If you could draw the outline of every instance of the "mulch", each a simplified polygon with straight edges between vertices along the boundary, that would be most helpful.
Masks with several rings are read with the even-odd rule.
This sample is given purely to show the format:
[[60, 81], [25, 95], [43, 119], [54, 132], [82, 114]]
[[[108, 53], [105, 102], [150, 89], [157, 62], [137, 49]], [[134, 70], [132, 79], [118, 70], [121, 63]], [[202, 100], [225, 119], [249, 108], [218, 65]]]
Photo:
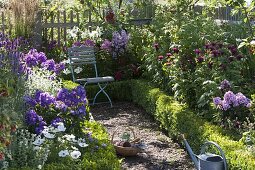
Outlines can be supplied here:
[[125, 170], [195, 170], [194, 166], [191, 160], [188, 155], [178, 144], [174, 142], [161, 131], [160, 132], [159, 126], [152, 117], [141, 108], [132, 103], [124, 102], [117, 102], [119, 103], [114, 103], [112, 108], [108, 105], [98, 105], [91, 107], [91, 112], [95, 120], [103, 124], [107, 129], [111, 137], [117, 127], [117, 133], [113, 138], [118, 138], [121, 132], [128, 131], [127, 127], [131, 127], [134, 130], [136, 137], [140, 138], [146, 146], [145, 152], [140, 153], [136, 156], [130, 157], [123, 157], [119, 156], [120, 159], [122, 159], [122, 169]]

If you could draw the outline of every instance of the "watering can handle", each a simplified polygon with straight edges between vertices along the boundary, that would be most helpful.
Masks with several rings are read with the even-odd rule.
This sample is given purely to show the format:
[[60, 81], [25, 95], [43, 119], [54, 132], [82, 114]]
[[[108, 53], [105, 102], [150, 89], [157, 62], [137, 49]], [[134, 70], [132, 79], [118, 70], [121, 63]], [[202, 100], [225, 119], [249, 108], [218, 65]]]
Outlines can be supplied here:
[[224, 166], [225, 170], [227, 170], [227, 163], [224, 153], [220, 147], [217, 143], [210, 141], [205, 142], [203, 145], [202, 145], [200, 153], [202, 154], [206, 152], [205, 151], [206, 146], [210, 145], [214, 145], [220, 152], [224, 162]]

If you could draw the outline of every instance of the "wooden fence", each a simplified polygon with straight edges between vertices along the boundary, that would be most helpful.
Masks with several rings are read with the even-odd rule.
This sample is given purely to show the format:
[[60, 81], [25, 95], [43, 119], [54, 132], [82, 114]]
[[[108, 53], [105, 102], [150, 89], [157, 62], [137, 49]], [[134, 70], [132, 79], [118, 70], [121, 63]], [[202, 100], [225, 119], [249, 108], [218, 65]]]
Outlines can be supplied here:
[[[58, 11], [50, 15], [43, 11], [38, 12], [36, 19], [34, 35], [34, 39], [39, 47], [43, 42], [48, 42], [52, 40], [56, 40], [59, 44], [67, 40], [67, 30], [71, 28], [80, 24], [84, 25], [88, 27], [91, 26], [91, 27], [96, 26], [102, 24], [94, 18], [90, 9], [78, 12], [74, 11]], [[154, 15], [155, 9], [153, 6], [148, 6], [143, 8], [138, 11], [129, 11], [128, 15], [132, 18], [130, 21], [130, 25], [141, 26], [145, 24], [150, 24], [151, 21]], [[231, 14], [231, 7], [218, 7], [213, 10], [211, 14], [207, 14], [215, 19], [227, 21], [236, 21], [241, 20], [241, 12], [233, 16]], [[0, 11], [0, 30], [5, 33], [12, 33], [12, 26], [10, 20], [10, 15], [9, 15], [3, 11]], [[198, 13], [202, 13], [204, 6], [195, 6], [194, 11]], [[105, 12], [103, 10], [103, 18]]]

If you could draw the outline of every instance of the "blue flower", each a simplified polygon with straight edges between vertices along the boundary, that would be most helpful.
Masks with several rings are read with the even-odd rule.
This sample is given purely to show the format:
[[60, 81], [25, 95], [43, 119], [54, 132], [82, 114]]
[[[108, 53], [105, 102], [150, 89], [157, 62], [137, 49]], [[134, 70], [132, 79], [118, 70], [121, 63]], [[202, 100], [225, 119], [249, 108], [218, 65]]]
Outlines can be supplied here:
[[37, 112], [36, 114], [35, 110], [29, 110], [26, 112], [25, 119], [26, 124], [31, 125], [35, 125], [37, 123], [38, 117]]

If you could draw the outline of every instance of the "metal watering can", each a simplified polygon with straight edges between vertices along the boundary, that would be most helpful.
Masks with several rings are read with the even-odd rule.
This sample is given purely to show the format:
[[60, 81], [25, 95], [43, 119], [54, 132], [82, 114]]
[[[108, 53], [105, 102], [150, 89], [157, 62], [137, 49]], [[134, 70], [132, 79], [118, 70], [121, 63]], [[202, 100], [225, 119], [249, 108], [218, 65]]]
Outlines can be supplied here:
[[[210, 141], [204, 143], [201, 148], [200, 153], [199, 155], [195, 155], [192, 150], [190, 146], [183, 135], [182, 136], [183, 140], [187, 150], [191, 158], [194, 163], [197, 170], [227, 170], [227, 162], [224, 153], [220, 147], [219, 145], [214, 142]], [[205, 153], [205, 149], [210, 145], [213, 145], [220, 151], [221, 155], [222, 156], [210, 153]]]

